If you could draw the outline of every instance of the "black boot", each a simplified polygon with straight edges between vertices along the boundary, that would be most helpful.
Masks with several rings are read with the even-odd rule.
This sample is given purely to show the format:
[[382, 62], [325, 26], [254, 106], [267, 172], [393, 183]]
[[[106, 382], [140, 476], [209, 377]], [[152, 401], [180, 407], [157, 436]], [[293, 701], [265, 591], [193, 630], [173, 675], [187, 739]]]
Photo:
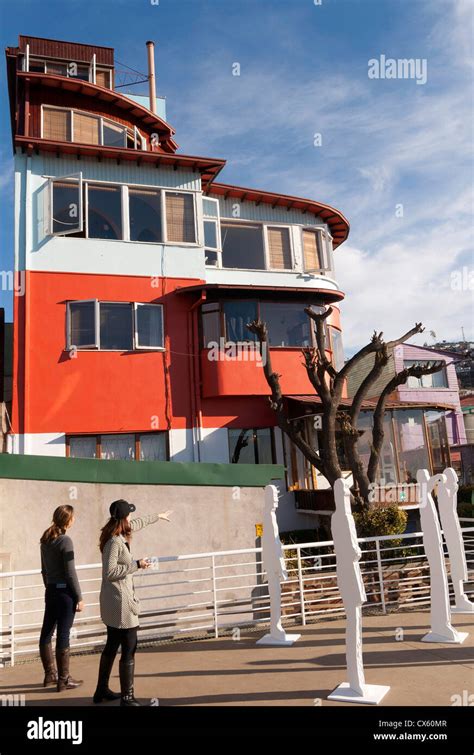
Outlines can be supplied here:
[[119, 673], [121, 689], [121, 699], [120, 706], [140, 706], [140, 703], [134, 698], [134, 670], [135, 662], [134, 660], [125, 662], [119, 661]]
[[39, 648], [41, 660], [42, 662], [45, 674], [43, 684], [44, 688], [45, 687], [57, 684], [58, 677], [53, 655], [51, 642], [46, 644], [40, 644]]
[[76, 680], [71, 677], [69, 673], [70, 651], [70, 647], [60, 649], [56, 649], [56, 657], [58, 672], [57, 691], [60, 692], [70, 689], [74, 689], [80, 686], [83, 682], [83, 680]]
[[100, 703], [104, 701], [109, 701], [119, 699], [122, 694], [112, 692], [109, 688], [109, 679], [115, 658], [115, 654], [111, 656], [102, 653], [100, 660], [97, 687], [93, 699], [93, 703]]

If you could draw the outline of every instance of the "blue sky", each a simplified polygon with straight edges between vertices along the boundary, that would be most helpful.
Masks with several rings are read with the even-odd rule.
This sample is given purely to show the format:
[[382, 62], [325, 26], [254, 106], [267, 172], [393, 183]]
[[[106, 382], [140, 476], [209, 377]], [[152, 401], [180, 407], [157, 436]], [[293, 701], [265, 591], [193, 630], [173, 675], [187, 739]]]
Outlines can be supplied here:
[[[472, 291], [452, 288], [452, 272], [472, 273], [473, 83], [473, 3], [469, 0], [322, 0], [319, 6], [312, 0], [161, 0], [155, 5], [149, 0], [0, 0], [0, 22], [3, 47], [17, 44], [18, 33], [114, 46], [117, 61], [146, 72], [146, 39], [155, 40], [158, 93], [167, 96], [167, 114], [182, 152], [227, 158], [228, 164], [218, 180], [314, 198], [340, 208], [352, 223], [349, 240], [336, 251], [337, 278], [347, 297], [342, 307], [346, 353], [364, 344], [375, 328], [393, 338], [421, 319], [428, 331], [413, 342], [430, 340], [429, 331], [434, 331], [439, 339], [459, 339], [462, 325], [472, 340]], [[2, 271], [11, 269], [13, 234], [11, 143], [7, 108], [1, 108], [0, 185]], [[424, 86], [411, 79], [368, 79], [368, 60], [381, 57], [426, 59], [428, 76]], [[5, 63], [1, 65], [2, 103], [6, 98]], [[9, 292], [1, 292], [2, 304], [11, 312]], [[232, 76], [232, 65], [240, 63], [240, 76]], [[321, 146], [314, 146], [314, 134], [321, 134]]]

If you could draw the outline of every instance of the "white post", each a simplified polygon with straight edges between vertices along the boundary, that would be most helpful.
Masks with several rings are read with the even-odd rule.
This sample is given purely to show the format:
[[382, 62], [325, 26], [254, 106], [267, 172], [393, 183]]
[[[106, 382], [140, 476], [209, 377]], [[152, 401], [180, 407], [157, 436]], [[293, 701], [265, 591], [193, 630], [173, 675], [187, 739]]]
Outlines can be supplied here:
[[304, 597], [304, 584], [302, 572], [301, 557], [301, 547], [297, 544], [297, 556], [298, 574], [298, 578], [300, 594], [301, 609], [302, 623], [304, 627], [306, 624], [306, 617]]
[[378, 573], [380, 589], [382, 610], [385, 615], [387, 613], [385, 600], [384, 589], [383, 571], [382, 567], [380, 549], [380, 544], [378, 538], [375, 539], [376, 547], [376, 553]]
[[11, 588], [11, 614], [10, 612], [11, 620], [11, 629], [10, 633], [11, 641], [11, 666], [14, 667], [15, 653], [15, 577], [14, 575], [10, 578], [12, 579]]
[[218, 625], [218, 619], [217, 596], [216, 571], [215, 570], [215, 556], [213, 555], [211, 556], [212, 570], [213, 594], [214, 612], [213, 610], [214, 616], [214, 628], [215, 638], [219, 638]]

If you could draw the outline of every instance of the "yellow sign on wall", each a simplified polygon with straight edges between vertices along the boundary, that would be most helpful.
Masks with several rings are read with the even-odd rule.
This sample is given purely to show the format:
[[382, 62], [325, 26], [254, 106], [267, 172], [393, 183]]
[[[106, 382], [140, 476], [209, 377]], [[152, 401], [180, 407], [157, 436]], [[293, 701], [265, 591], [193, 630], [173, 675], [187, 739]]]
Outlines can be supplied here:
[[263, 524], [261, 523], [257, 523], [255, 526], [256, 537], [261, 537], [263, 533]]

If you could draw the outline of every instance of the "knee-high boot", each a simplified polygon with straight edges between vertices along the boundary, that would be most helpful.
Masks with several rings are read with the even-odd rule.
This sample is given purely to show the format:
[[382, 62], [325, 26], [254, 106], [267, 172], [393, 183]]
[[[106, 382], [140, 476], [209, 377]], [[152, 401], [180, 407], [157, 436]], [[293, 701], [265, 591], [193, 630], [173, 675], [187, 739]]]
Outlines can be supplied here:
[[102, 652], [100, 660], [97, 687], [93, 697], [93, 702], [98, 703], [119, 699], [122, 694], [112, 692], [108, 686], [111, 672], [115, 658], [115, 654], [111, 655], [106, 655]]
[[135, 660], [125, 662], [121, 661], [119, 663], [119, 672], [121, 691], [121, 699], [120, 706], [140, 706], [140, 703], [134, 698], [134, 672]]

